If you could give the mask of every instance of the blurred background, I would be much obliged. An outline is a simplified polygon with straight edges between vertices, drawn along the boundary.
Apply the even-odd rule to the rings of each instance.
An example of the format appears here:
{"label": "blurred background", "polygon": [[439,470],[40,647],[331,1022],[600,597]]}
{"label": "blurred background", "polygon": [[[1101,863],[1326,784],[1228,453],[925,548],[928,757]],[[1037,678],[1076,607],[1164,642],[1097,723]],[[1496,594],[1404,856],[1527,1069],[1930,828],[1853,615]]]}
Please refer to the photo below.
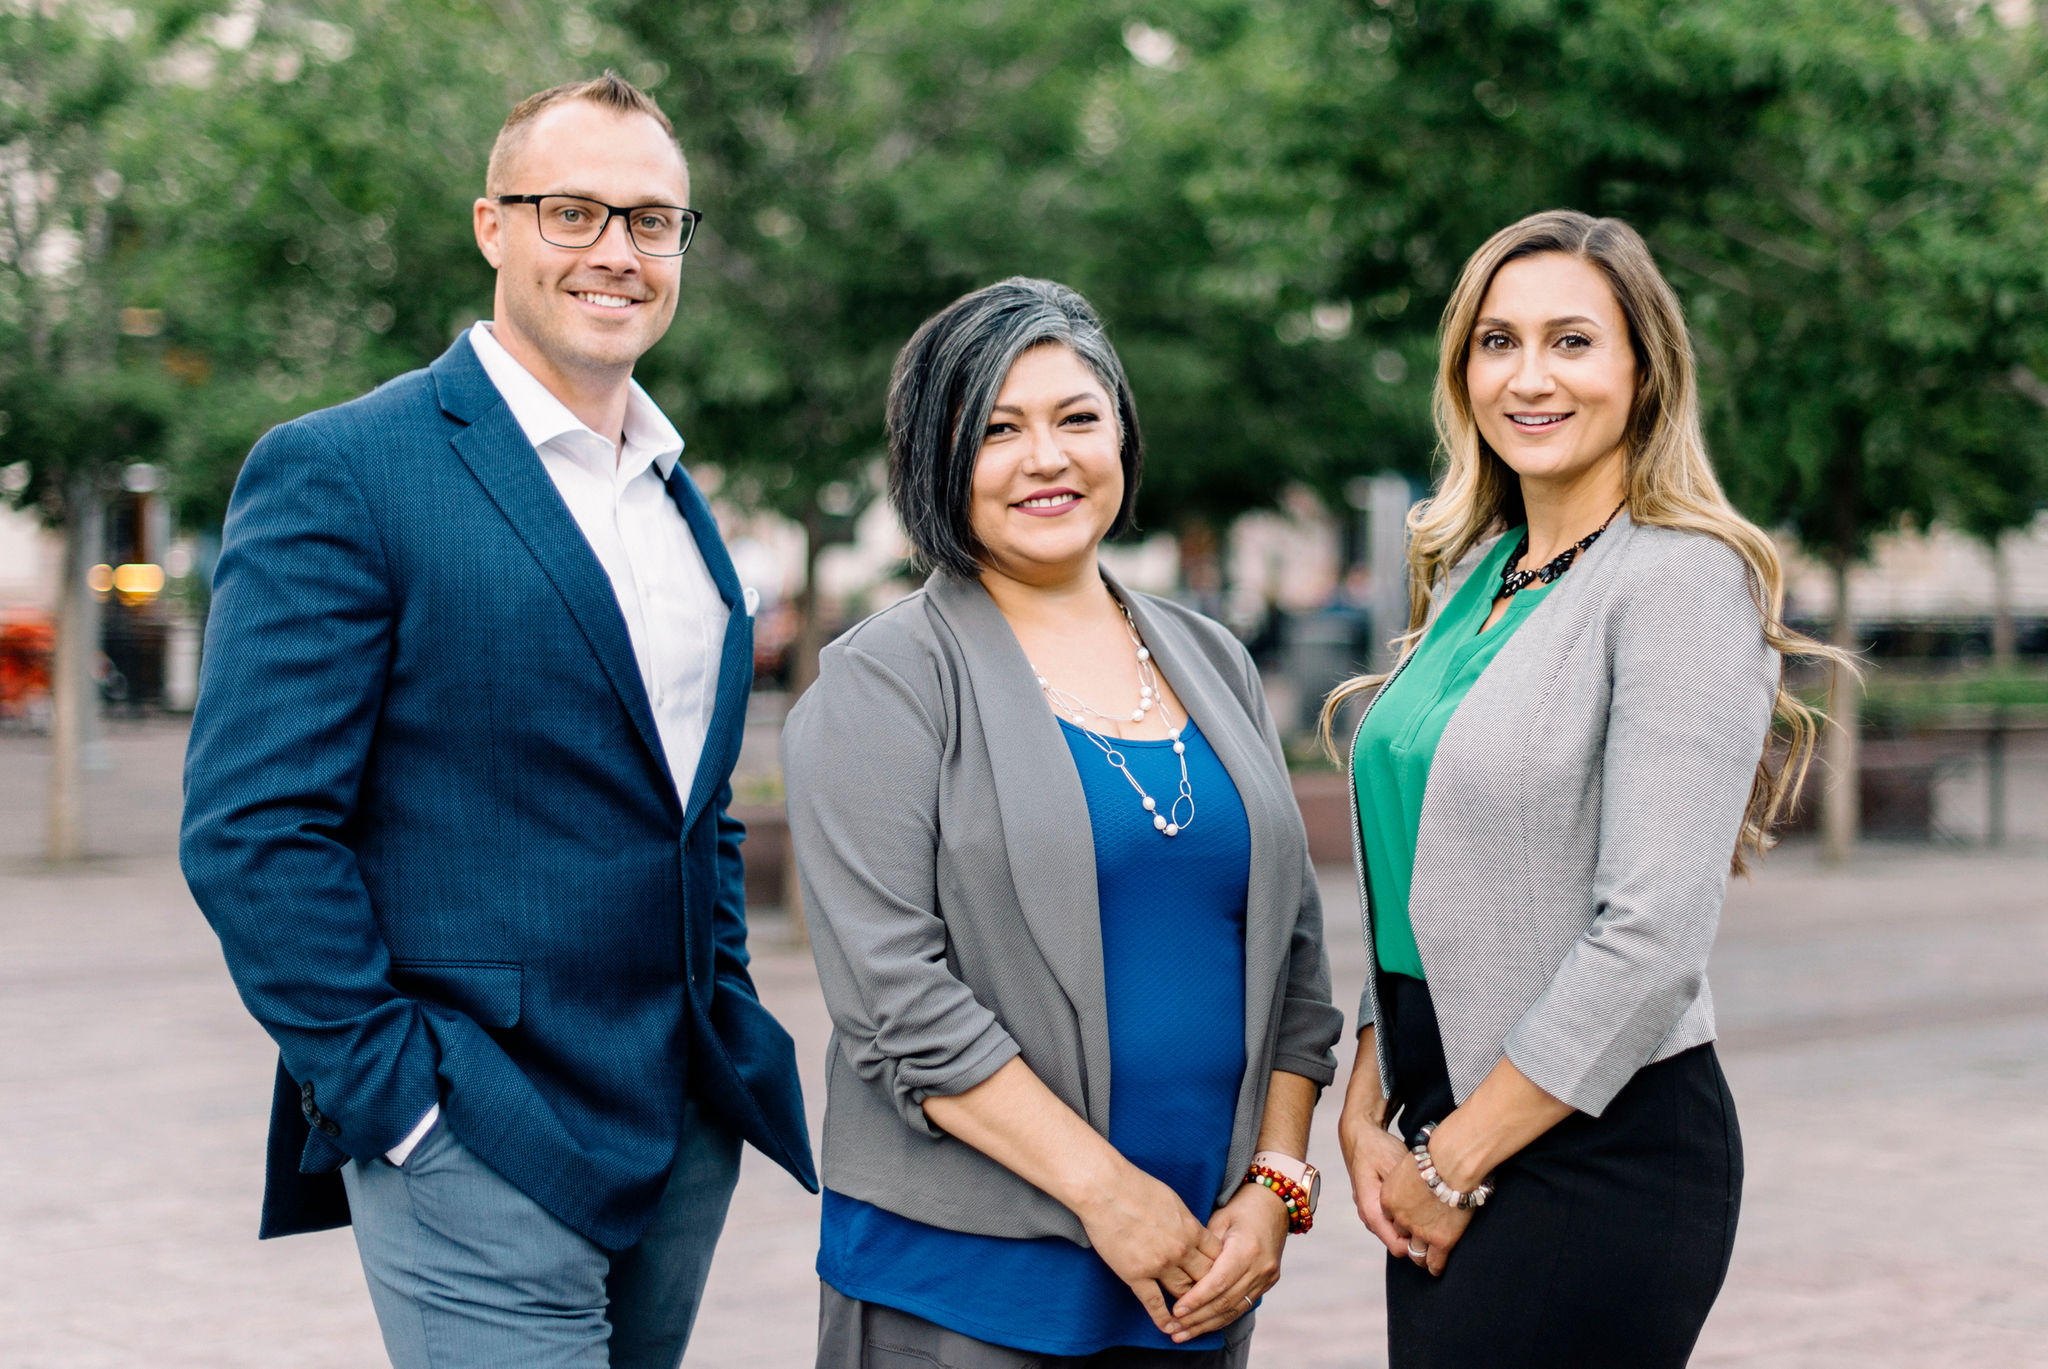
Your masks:
{"label": "blurred background", "polygon": [[[614,67],[674,117],[705,223],[687,258],[677,322],[637,375],[678,424],[759,609],[755,701],[739,778],[763,993],[792,1023],[815,1080],[826,1031],[789,886],[774,735],[830,636],[915,586],[883,492],[882,399],[892,356],[922,318],[965,291],[1018,272],[1062,279],[1097,304],[1130,371],[1150,449],[1136,532],[1110,553],[1126,579],[1219,616],[1251,645],[1293,739],[1299,795],[1325,881],[1341,1002],[1362,977],[1342,780],[1307,735],[1323,692],[1384,656],[1405,609],[1400,520],[1430,479],[1434,326],[1460,263],[1497,226],[1555,205],[1624,217],[1645,235],[1690,313],[1714,458],[1737,505],[1781,539],[1794,625],[1865,654],[1864,691],[1801,683],[1838,720],[1785,848],[1732,897],[1715,979],[1738,1099],[1755,1098],[1746,1236],[1701,1362],[1873,1365],[1968,1349],[1984,1364],[2048,1363],[2048,1202],[2032,1194],[2048,1152],[2048,161],[2048,4],[2040,0],[1011,0],[695,3],[624,0],[0,0],[0,1044],[0,1362],[27,1364],[373,1364],[376,1334],[345,1234],[254,1245],[268,1046],[241,1010],[175,866],[178,777],[222,515],[242,457],[268,426],[427,364],[490,305],[491,276],[469,233],[491,137],[518,97]],[[797,1365],[809,1344],[815,1203],[752,1167],[692,1363]],[[1377,1267],[1360,1231],[1317,1233],[1264,1313],[1263,1362],[1377,1364]],[[1924,1127],[1973,1118],[1972,1175],[2010,1197],[1959,1217]]]}

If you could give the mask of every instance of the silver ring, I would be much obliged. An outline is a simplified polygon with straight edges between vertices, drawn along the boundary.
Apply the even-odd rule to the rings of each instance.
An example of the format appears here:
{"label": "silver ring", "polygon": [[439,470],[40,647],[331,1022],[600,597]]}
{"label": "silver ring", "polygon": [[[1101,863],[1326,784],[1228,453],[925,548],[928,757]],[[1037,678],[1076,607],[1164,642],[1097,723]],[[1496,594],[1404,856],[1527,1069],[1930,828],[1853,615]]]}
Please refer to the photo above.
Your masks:
{"label": "silver ring", "polygon": [[1248,1310],[1254,1310],[1254,1305],[1253,1301],[1249,1295],[1241,1295],[1246,1305]]}
{"label": "silver ring", "polygon": [[1428,1248],[1415,1246],[1411,1242],[1408,1257],[1411,1261],[1420,1265],[1425,1265],[1429,1254]]}

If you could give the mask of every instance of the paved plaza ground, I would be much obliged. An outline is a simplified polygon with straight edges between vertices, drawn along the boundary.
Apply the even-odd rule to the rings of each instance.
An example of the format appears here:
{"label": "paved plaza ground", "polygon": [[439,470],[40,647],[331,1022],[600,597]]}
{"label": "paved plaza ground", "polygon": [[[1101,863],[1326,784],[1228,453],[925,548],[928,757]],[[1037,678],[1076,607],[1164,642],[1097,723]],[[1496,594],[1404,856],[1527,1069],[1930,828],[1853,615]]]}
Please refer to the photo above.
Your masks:
{"label": "paved plaza ground", "polygon": [[[1748,1183],[1734,1269],[1694,1363],[1774,1369],[2048,1366],[2048,842],[2036,831],[1997,854],[1942,846],[1869,846],[1845,874],[1820,871],[1809,849],[1788,846],[1732,892],[1713,972],[1724,1057],[1747,1137]],[[351,1240],[344,1231],[258,1244],[254,1238],[273,1049],[236,1000],[214,939],[188,896],[173,857],[182,730],[163,721],[112,725],[91,792],[96,859],[59,872],[38,863],[46,745],[36,738],[0,737],[0,1365],[8,1369],[353,1369],[384,1363]],[[713,1369],[793,1369],[807,1364],[815,1317],[815,1199],[751,1153],[688,1364]],[[1263,1310],[1253,1360],[1262,1369],[1382,1365],[1381,1255],[1354,1220],[1334,1143],[1334,1090],[1318,1117],[1314,1159],[1333,1174],[1325,1220],[1287,1251],[1286,1276]],[[764,997],[796,1034],[815,1111],[827,1026],[807,953],[791,948],[781,918],[756,918],[757,973]],[[1340,1001],[1355,996],[1365,966],[1348,871],[1328,870],[1324,892]],[[2014,810],[2037,829],[2048,809],[2048,787],[2027,781]]]}

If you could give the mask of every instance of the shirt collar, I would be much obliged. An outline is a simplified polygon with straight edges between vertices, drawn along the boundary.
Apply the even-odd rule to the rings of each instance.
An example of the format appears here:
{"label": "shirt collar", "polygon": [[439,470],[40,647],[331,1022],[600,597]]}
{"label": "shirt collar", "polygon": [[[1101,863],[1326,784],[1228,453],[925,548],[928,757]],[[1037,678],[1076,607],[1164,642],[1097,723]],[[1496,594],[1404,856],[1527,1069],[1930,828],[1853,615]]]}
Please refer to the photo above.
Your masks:
{"label": "shirt collar", "polygon": [[[609,447],[611,442],[588,427],[496,340],[487,321],[477,321],[468,334],[478,359],[536,452],[544,445],[573,434],[586,434]],[[637,470],[651,461],[664,481],[670,478],[685,444],[677,430],[637,382],[630,382],[620,468]]]}

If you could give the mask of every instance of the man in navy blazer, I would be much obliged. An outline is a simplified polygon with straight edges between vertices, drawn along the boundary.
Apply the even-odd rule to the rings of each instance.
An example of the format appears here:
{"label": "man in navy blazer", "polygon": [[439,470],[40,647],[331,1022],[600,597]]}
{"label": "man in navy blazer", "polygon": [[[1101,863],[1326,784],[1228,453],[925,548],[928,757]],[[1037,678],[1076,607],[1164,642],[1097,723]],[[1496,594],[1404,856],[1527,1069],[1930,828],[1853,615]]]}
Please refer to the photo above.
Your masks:
{"label": "man in navy blazer", "polygon": [[182,865],[246,1004],[279,1045],[261,1235],[317,1230],[352,1222],[388,1351],[397,1366],[677,1365],[747,1140],[816,1189],[791,1040],[759,1003],[747,969],[739,823],[726,816],[751,680],[751,619],[707,504],[678,461],[683,442],[630,375],[635,361],[667,331],[691,229],[687,169],[669,122],[644,95],[611,73],[523,101],[499,135],[475,218],[479,247],[498,271],[493,320],[460,337],[432,367],[269,432],[247,459],[227,519],[187,766]]}

